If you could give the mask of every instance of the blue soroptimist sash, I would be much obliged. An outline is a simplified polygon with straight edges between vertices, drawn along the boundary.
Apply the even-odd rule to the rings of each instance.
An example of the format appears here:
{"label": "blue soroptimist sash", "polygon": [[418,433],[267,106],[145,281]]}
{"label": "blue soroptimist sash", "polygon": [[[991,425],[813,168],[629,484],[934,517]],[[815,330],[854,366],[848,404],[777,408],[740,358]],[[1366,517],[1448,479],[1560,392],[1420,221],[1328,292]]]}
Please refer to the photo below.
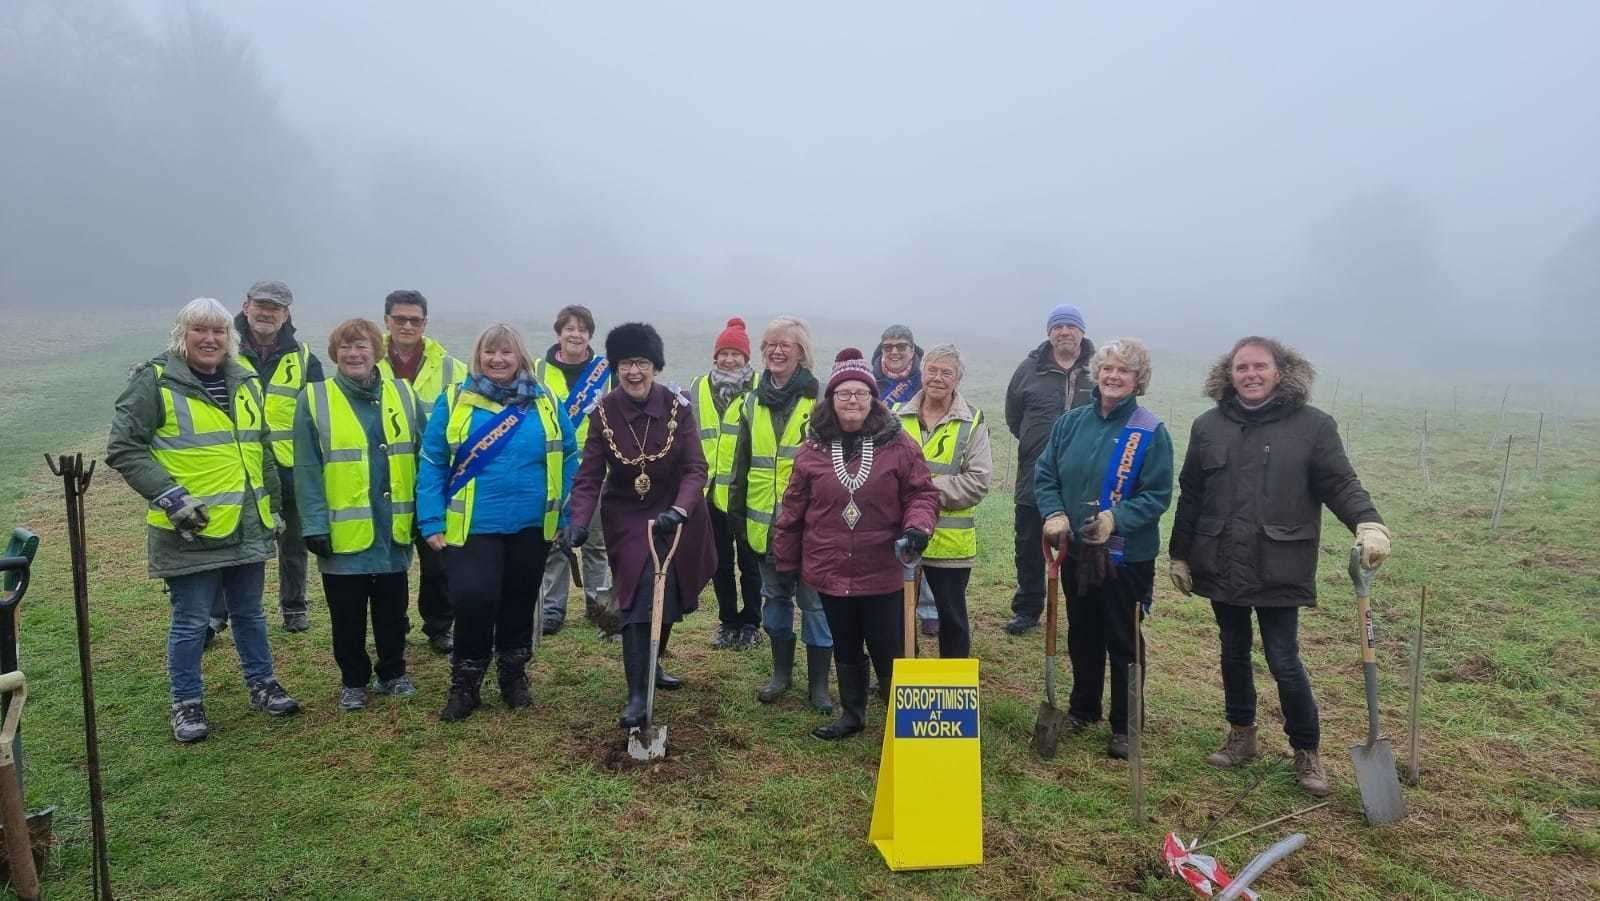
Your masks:
{"label": "blue soroptimist sash", "polygon": [[920,387],[918,374],[913,371],[901,380],[896,380],[892,388],[883,394],[882,401],[891,408],[910,399]]}
{"label": "blue soroptimist sash", "polygon": [[447,498],[452,498],[474,478],[497,456],[508,446],[513,435],[527,419],[538,414],[531,408],[524,410],[515,405],[508,405],[482,426],[471,433],[467,440],[459,446],[452,464],[452,475],[447,490]]}
{"label": "blue soroptimist sash", "polygon": [[[1110,510],[1136,485],[1146,453],[1160,421],[1156,414],[1139,405],[1134,411],[1117,438],[1104,477],[1099,498],[1099,510]],[[1122,536],[1114,535],[1106,543],[1114,566],[1123,564],[1125,540]]]}
{"label": "blue soroptimist sash", "polygon": [[604,387],[609,371],[609,363],[603,355],[595,355],[570,386],[568,396],[563,403],[569,418],[576,430],[584,419],[592,410],[605,391]]}

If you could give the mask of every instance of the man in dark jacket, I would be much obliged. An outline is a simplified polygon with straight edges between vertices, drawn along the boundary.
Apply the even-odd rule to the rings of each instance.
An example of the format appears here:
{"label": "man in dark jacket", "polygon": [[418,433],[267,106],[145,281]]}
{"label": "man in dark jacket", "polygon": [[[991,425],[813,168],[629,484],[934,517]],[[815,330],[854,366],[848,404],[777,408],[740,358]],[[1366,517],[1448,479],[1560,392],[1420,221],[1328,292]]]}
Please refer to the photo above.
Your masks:
{"label": "man in dark jacket", "polygon": [[1169,545],[1171,581],[1180,592],[1210,598],[1221,633],[1221,666],[1229,731],[1224,746],[1207,760],[1218,767],[1234,767],[1257,757],[1254,690],[1251,660],[1251,610],[1255,610],[1269,667],[1276,682],[1299,784],[1316,797],[1328,794],[1329,786],[1319,758],[1318,712],[1307,673],[1297,651],[1298,608],[1314,606],[1322,506],[1326,506],[1355,534],[1364,567],[1375,568],[1388,557],[1391,536],[1344,453],[1333,418],[1308,404],[1315,371],[1307,360],[1275,340],[1252,336],[1241,339],[1210,371],[1205,391],[1218,405],[1195,419],[1179,481],[1181,491]]}
{"label": "man in dark jacket", "polygon": [[[279,606],[286,632],[302,632],[309,628],[305,590],[308,562],[294,490],[293,422],[297,398],[307,382],[324,380],[321,362],[296,336],[289,309],[294,297],[287,285],[279,281],[261,281],[252,285],[234,322],[239,338],[239,364],[257,375],[266,393],[266,416],[272,432],[271,446],[282,489],[282,516],[284,527],[278,538]],[[227,624],[225,601],[220,596],[212,611],[212,630],[221,631]]]}
{"label": "man in dark jacket", "polygon": [[1030,352],[1014,373],[1007,390],[1005,404],[1007,427],[1018,442],[1018,462],[1014,493],[1015,539],[1014,554],[1018,585],[1012,601],[1013,617],[1005,627],[1010,635],[1021,635],[1037,627],[1045,599],[1045,576],[1041,542],[1042,523],[1034,491],[1035,465],[1047,442],[1056,419],[1067,410],[1089,403],[1095,382],[1087,367],[1096,350],[1085,334],[1085,321],[1077,307],[1064,303],[1053,309],[1047,321],[1047,340]]}

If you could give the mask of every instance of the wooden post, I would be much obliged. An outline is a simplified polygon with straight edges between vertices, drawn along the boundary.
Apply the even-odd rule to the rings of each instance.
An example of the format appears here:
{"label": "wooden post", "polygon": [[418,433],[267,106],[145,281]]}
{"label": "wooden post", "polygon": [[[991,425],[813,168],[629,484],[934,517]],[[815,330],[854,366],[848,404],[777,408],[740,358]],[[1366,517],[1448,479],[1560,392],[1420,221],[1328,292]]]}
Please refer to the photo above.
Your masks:
{"label": "wooden post", "polygon": [[1142,679],[1142,669],[1138,660],[1129,665],[1128,696],[1128,710],[1129,768],[1131,784],[1131,801],[1133,822],[1141,827],[1145,824],[1144,782],[1142,772],[1142,734],[1143,730]]}
{"label": "wooden post", "polygon": [[1499,433],[1503,427],[1505,410],[1509,392],[1509,385],[1507,385],[1503,392],[1495,427],[1491,435],[1487,446],[1492,449],[1498,438]]}
{"label": "wooden post", "polygon": [[1491,534],[1497,529],[1502,513],[1508,476],[1512,445],[1514,436],[1508,435],[1506,445],[1506,452],[1497,500],[1491,522]]}
{"label": "wooden post", "polygon": [[1423,479],[1425,490],[1431,489],[1431,473],[1429,468],[1428,459],[1429,415],[1425,409],[1419,448],[1419,466]]}
{"label": "wooden post", "polygon": [[1539,419],[1538,429],[1536,434],[1535,469],[1535,477],[1537,481],[1541,478],[1542,460],[1542,435],[1544,420],[1544,413],[1541,411]]}

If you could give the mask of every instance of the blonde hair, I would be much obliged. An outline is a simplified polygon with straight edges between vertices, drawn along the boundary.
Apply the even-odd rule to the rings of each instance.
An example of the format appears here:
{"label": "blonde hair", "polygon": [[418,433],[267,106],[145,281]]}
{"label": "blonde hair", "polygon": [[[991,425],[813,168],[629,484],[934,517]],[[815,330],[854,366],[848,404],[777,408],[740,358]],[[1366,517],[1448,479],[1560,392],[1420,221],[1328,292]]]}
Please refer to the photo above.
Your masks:
{"label": "blonde hair", "polygon": [[808,324],[800,317],[789,315],[781,315],[770,321],[762,335],[761,344],[765,345],[768,340],[782,333],[791,334],[800,351],[800,359],[799,366],[815,371],[815,360],[811,335]]}
{"label": "blonde hair", "polygon": [[375,323],[363,318],[353,318],[343,322],[333,329],[328,338],[328,354],[331,361],[337,363],[339,346],[358,338],[366,338],[370,344],[376,358],[383,353],[383,333]]}
{"label": "blonde hair", "polygon": [[1131,337],[1123,337],[1103,345],[1097,349],[1089,364],[1089,371],[1097,382],[1100,369],[1108,362],[1116,359],[1136,372],[1136,395],[1145,395],[1151,381],[1152,371],[1150,355],[1147,346],[1139,339]]}
{"label": "blonde hair", "polygon": [[226,333],[225,359],[233,359],[238,354],[238,339],[232,317],[224,306],[216,298],[200,297],[189,301],[179,312],[174,323],[167,352],[172,355],[187,362],[186,334],[191,326],[200,325],[222,326]]}
{"label": "blonde hair", "polygon": [[495,323],[486,328],[476,340],[468,369],[473,377],[483,375],[480,362],[482,352],[487,348],[508,346],[517,353],[520,362],[518,366],[519,374],[526,373],[532,375],[533,361],[519,332],[507,323]]}
{"label": "blonde hair", "polygon": [[957,345],[949,343],[934,346],[924,353],[922,364],[925,372],[927,366],[936,359],[950,359],[954,364],[957,374],[958,381],[964,379],[965,373],[964,363]]}

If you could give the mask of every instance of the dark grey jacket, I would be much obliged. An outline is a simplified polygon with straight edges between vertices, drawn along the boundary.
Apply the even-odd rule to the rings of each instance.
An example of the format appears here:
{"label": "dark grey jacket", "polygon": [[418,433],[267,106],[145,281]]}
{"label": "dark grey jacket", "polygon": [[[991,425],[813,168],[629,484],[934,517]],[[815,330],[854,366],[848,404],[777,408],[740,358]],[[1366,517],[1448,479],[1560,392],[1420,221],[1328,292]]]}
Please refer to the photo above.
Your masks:
{"label": "dark grey jacket", "polygon": [[1056,419],[1069,409],[1089,403],[1094,383],[1087,366],[1095,351],[1092,341],[1086,337],[1081,340],[1079,354],[1070,376],[1072,383],[1071,403],[1066,402],[1069,372],[1056,363],[1048,339],[1029,353],[1016,370],[1008,386],[1005,401],[1005,413],[1008,429],[1018,442],[1018,463],[1014,500],[1017,505],[1035,506],[1034,479],[1035,465],[1049,438]]}
{"label": "dark grey jacket", "polygon": [[1352,531],[1359,522],[1383,522],[1345,455],[1334,418],[1308,404],[1314,371],[1308,362],[1291,352],[1275,395],[1264,407],[1250,412],[1239,405],[1229,377],[1227,357],[1220,361],[1207,378],[1207,392],[1218,405],[1195,419],[1179,481],[1180,493],[1168,549],[1171,559],[1188,561],[1196,594],[1224,604],[1266,607],[1315,606],[1315,581],[1320,542],[1321,507],[1325,505]]}

